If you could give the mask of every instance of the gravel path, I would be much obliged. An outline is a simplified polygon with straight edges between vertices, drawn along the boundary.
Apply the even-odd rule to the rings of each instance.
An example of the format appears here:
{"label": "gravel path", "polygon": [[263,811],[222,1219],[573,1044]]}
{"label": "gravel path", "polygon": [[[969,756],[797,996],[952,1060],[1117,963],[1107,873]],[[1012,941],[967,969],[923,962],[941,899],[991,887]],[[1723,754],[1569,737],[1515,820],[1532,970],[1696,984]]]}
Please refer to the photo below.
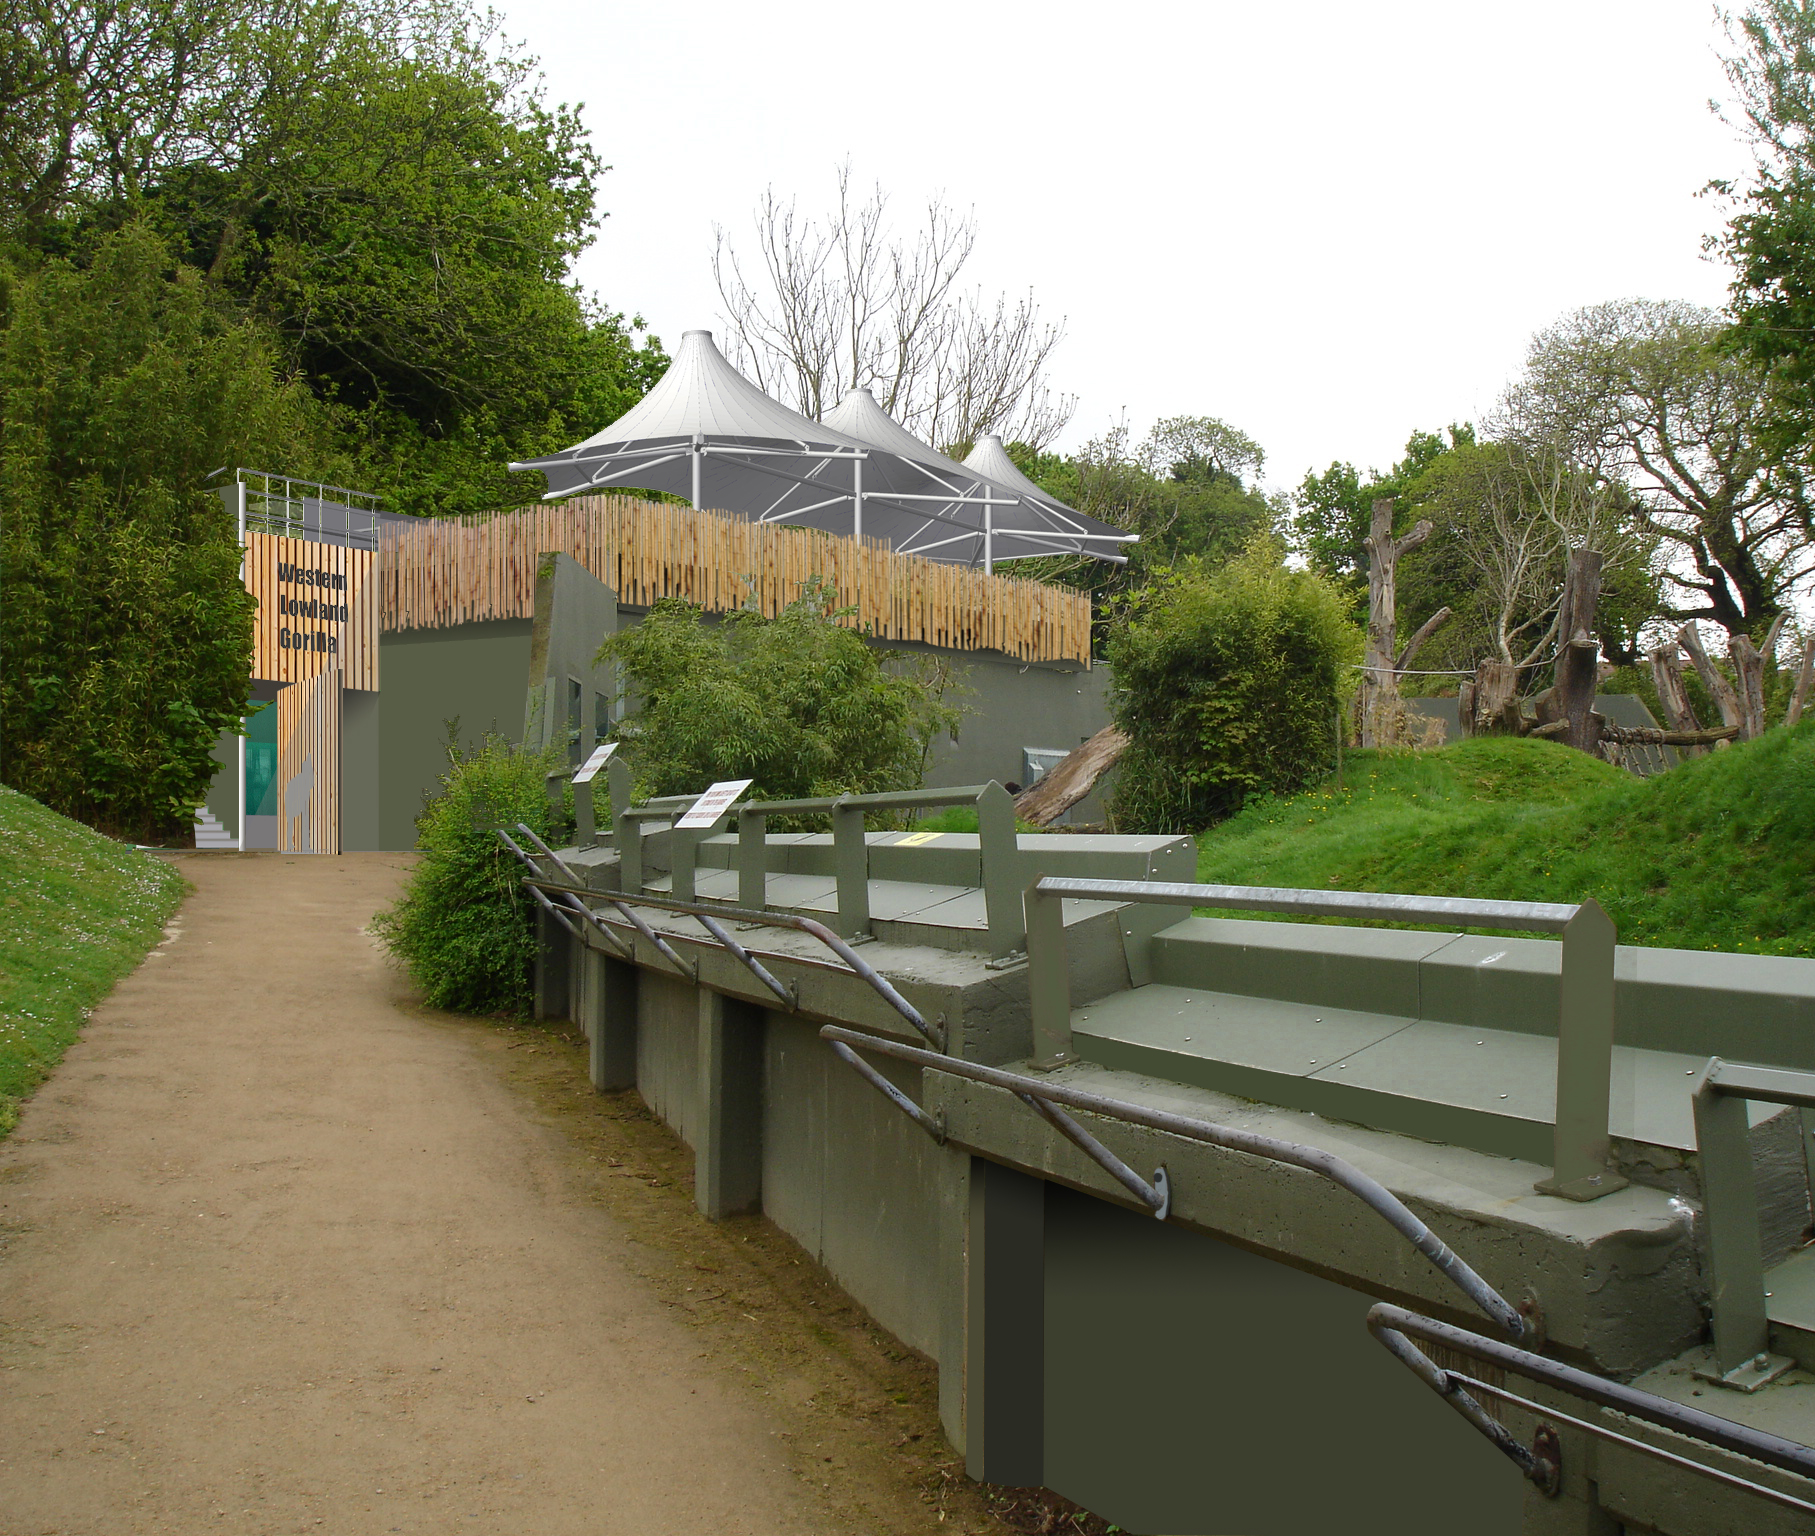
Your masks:
{"label": "gravel path", "polygon": [[361,929],[395,895],[404,860],[383,854],[307,859],[202,855],[179,861],[196,888],[161,946],[108,1000],[0,1152],[0,1532],[10,1536],[103,1536],[147,1532],[497,1533],[505,1536],[851,1531],[787,1466],[767,1407],[729,1379],[633,1271],[623,1228],[566,1189],[551,1139],[461,1033],[430,1028],[403,1008],[406,987]]}

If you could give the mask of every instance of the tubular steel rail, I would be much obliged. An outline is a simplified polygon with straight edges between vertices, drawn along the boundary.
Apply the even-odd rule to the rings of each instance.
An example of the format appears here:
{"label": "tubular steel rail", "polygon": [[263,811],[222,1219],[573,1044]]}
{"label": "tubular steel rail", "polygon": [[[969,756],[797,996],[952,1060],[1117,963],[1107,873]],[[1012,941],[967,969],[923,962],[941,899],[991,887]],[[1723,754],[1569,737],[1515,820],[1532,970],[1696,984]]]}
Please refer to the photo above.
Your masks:
{"label": "tubular steel rail", "polygon": [[1480,1276],[1395,1195],[1345,1160],[1322,1150],[1114,1099],[1045,1078],[1036,1078],[962,1060],[835,1025],[819,1030],[837,1053],[937,1140],[944,1141],[946,1127],[855,1055],[859,1049],[1006,1090],[1038,1110],[1164,1220],[1170,1213],[1170,1192],[1163,1167],[1150,1185],[1062,1111],[1067,1107],[1292,1166],[1328,1179],[1357,1197],[1416,1247],[1483,1313],[1513,1340],[1525,1337],[1530,1329],[1525,1317]]}
{"label": "tubular steel rail", "polygon": [[891,983],[858,955],[841,937],[816,920],[797,915],[686,901],[656,895],[603,892],[587,887],[541,839],[529,834],[546,856],[570,877],[571,883],[547,880],[529,855],[501,830],[499,836],[530,869],[522,883],[558,918],[565,915],[548,897],[556,894],[611,941],[620,956],[629,957],[618,938],[588,903],[600,902],[614,909],[688,980],[697,982],[697,968],[685,959],[633,909],[643,907],[693,916],[705,927],[710,938],[746,967],[790,1011],[799,1007],[797,990],[779,981],[767,967],[726,932],[721,922],[729,921],[801,932],[830,950],[843,964],[833,969],[857,976],[935,1048],[944,1049],[943,1026],[930,1023]]}
{"label": "tubular steel rail", "polygon": [[1692,1091],[1709,1253],[1714,1371],[1708,1379],[1743,1390],[1754,1390],[1790,1369],[1794,1361],[1768,1353],[1769,1333],[1756,1178],[1748,1130],[1748,1100],[1815,1109],[1815,1074],[1790,1070],[1736,1065],[1714,1056],[1704,1067]]}
{"label": "tubular steel rail", "polygon": [[1615,926],[1592,898],[1577,905],[1455,899],[1379,893],[1046,877],[1027,885],[1024,901],[1036,1067],[1050,1068],[1075,1059],[1071,1049],[1071,1004],[1061,915],[1063,898],[1181,905],[1434,925],[1559,933],[1562,937],[1553,1176],[1537,1185],[1540,1192],[1578,1200],[1593,1200],[1624,1187],[1627,1181],[1609,1166],[1609,1103],[1614,1020]]}
{"label": "tubular steel rail", "polygon": [[[737,823],[738,902],[747,910],[766,906],[766,827],[770,817],[828,816],[831,822],[836,890],[835,929],[847,941],[870,936],[869,853],[863,818],[869,811],[975,805],[978,813],[980,870],[992,959],[1001,959],[1020,950],[1024,942],[1023,909],[1018,893],[1021,880],[1012,796],[995,781],[962,787],[753,802],[729,807],[711,828],[673,829],[671,847],[671,895],[687,902],[695,897],[697,845],[732,819]],[[613,809],[619,861],[619,889],[640,894],[645,883],[642,823],[676,820],[698,797],[686,794]]]}
{"label": "tubular steel rail", "polygon": [[[1815,1479],[1815,1449],[1596,1375],[1382,1302],[1371,1309],[1366,1322],[1376,1339],[1518,1466],[1524,1475],[1553,1497],[1559,1489],[1562,1472],[1560,1442],[1545,1420],[1552,1420],[1783,1507],[1815,1514],[1815,1504],[1507,1391],[1503,1386],[1437,1364],[1413,1340],[1424,1341],[1710,1446],[1809,1479]],[[1480,1396],[1491,1397],[1529,1411],[1542,1421],[1531,1447],[1522,1444],[1481,1405]]]}

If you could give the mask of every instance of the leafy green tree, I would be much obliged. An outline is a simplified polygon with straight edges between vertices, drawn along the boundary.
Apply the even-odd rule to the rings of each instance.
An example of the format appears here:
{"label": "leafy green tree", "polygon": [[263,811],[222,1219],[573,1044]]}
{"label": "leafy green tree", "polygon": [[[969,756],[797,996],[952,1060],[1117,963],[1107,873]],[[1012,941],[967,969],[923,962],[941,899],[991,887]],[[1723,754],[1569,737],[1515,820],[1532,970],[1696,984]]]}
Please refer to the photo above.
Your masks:
{"label": "leafy green tree", "polygon": [[[1371,469],[1365,476],[1346,462],[1333,462],[1323,474],[1308,473],[1294,497],[1290,526],[1293,545],[1312,567],[1347,589],[1360,612],[1365,611],[1368,562],[1364,543],[1370,533],[1372,504],[1388,497],[1400,502],[1408,484],[1435,464],[1442,456],[1476,441],[1472,424],[1450,424],[1447,442],[1442,433],[1413,432],[1407,441],[1404,457],[1386,473]],[[1396,505],[1393,532],[1398,537],[1418,521],[1407,504]]]}
{"label": "leafy green tree", "polygon": [[1772,405],[1767,381],[1749,357],[1723,346],[1726,324],[1718,314],[1686,303],[1625,300],[1590,307],[1567,316],[1532,339],[1524,372],[1509,391],[1501,409],[1503,434],[1540,451],[1555,451],[1625,489],[1634,523],[1663,548],[1665,612],[1676,619],[1710,619],[1732,634],[1758,632],[1789,604],[1793,592],[1815,568],[1815,488],[1800,469],[1781,458],[1772,441]]}
{"label": "leafy green tree", "polygon": [[1726,235],[1713,242],[1734,268],[1731,309],[1735,324],[1725,342],[1749,358],[1770,384],[1767,439],[1788,471],[1802,472],[1815,431],[1815,357],[1808,340],[1815,332],[1815,5],[1809,0],[1759,0],[1727,28],[1736,51],[1724,61],[1740,124],[1754,151],[1753,172],[1744,182],[1716,182],[1713,188],[1737,200]]}
{"label": "leafy green tree", "polygon": [[322,445],[321,412],[305,388],[279,373],[275,337],[217,303],[195,271],[178,266],[154,232],[137,224],[99,241],[86,268],[58,259],[10,285],[0,343],[0,489],[6,512],[0,542],[0,710],[6,720],[0,770],[7,784],[72,817],[139,836],[158,836],[188,823],[217,767],[209,755],[221,731],[238,729],[250,666],[253,603],[241,585],[236,531],[204,481],[224,464],[279,461],[327,475],[338,466]]}
{"label": "leafy green tree", "polygon": [[1080,511],[1140,535],[1140,542],[1128,548],[1126,567],[1080,558],[1052,558],[1016,562],[1014,573],[1088,590],[1102,603],[1137,587],[1178,561],[1195,557],[1214,561],[1233,558],[1257,537],[1275,530],[1285,509],[1257,487],[1265,456],[1255,440],[1216,418],[1180,416],[1160,420],[1137,446],[1124,422],[1071,456],[1037,453],[1020,443],[1007,445],[1019,468],[1047,492]]}
{"label": "leafy green tree", "polygon": [[1263,535],[1233,562],[1217,568],[1193,560],[1158,575],[1124,602],[1108,649],[1116,677],[1113,716],[1131,742],[1120,763],[1112,813],[1119,826],[1147,832],[1195,832],[1232,814],[1253,794],[1294,792],[1326,769],[1337,744],[1336,723],[1348,665],[1360,657],[1360,636],[1337,585],[1317,572],[1286,567],[1281,543]]}
{"label": "leafy green tree", "polygon": [[336,411],[361,462],[357,478],[401,511],[470,511],[535,499],[539,477],[511,477],[502,465],[568,444],[636,400],[667,363],[659,345],[637,346],[640,324],[590,302],[567,282],[568,265],[592,237],[600,163],[575,109],[548,106],[537,87],[533,63],[499,40],[493,19],[463,0],[157,0],[121,7],[70,0],[25,6],[22,59],[0,51],[0,89],[17,102],[29,131],[0,130],[0,220],[25,264],[60,251],[81,259],[96,235],[136,217],[153,221],[217,291],[284,337],[286,359]]}
{"label": "leafy green tree", "polygon": [[841,620],[855,610],[836,610],[830,590],[813,581],[773,620],[746,609],[709,623],[699,607],[679,599],[660,600],[641,623],[607,638],[598,660],[615,662],[638,707],[618,728],[642,794],[653,795],[698,791],[714,780],[754,778],[753,794],[772,799],[915,788],[922,782],[928,744],[941,733],[956,731],[962,713],[946,700],[952,679],[930,679],[913,662],[894,662]]}

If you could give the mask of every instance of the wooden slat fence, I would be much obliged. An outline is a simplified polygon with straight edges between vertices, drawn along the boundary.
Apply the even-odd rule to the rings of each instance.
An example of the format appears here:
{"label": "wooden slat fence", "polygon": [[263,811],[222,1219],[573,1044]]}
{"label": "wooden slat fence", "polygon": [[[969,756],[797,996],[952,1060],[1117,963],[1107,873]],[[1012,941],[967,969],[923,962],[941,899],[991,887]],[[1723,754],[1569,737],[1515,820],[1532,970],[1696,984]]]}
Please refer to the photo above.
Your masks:
{"label": "wooden slat fence", "polygon": [[536,569],[542,552],[566,552],[618,593],[621,603],[643,608],[664,597],[682,597],[714,612],[731,611],[752,602],[765,616],[776,616],[814,575],[834,585],[840,605],[857,608],[852,621],[882,638],[917,641],[958,650],[998,650],[1026,661],[1067,660],[1090,664],[1091,611],[1087,595],[1041,583],[894,553],[878,543],[620,496],[590,496],[520,511],[383,526],[379,565],[383,629],[441,628],[472,621],[533,617]]}

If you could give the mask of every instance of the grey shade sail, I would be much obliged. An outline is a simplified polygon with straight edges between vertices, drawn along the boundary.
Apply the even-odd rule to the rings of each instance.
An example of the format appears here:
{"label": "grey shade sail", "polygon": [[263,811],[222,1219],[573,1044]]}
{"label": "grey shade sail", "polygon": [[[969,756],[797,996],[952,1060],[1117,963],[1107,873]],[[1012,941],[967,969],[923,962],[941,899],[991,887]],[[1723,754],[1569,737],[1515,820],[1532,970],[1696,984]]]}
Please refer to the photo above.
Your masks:
{"label": "grey shade sail", "polygon": [[640,488],[688,497],[692,504],[749,518],[884,540],[897,552],[968,566],[1056,553],[1117,559],[1116,549],[1131,537],[1041,496],[1005,487],[922,444],[887,416],[866,391],[854,391],[819,423],[775,401],[736,371],[703,330],[686,331],[671,367],[643,400],[610,426],[559,454],[511,465],[511,470],[544,472],[549,500],[585,491]]}

